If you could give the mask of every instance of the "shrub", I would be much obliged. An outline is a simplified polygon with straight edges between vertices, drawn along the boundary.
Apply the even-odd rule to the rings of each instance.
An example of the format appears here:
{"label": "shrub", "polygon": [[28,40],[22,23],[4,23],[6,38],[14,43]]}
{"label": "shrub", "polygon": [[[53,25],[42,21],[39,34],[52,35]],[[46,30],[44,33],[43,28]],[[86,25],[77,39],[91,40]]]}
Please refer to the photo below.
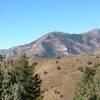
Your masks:
{"label": "shrub", "polygon": [[63,98],[63,95],[61,93],[60,97]]}
{"label": "shrub", "polygon": [[47,74],[47,71],[44,71],[44,74]]}
{"label": "shrub", "polygon": [[56,94],[60,94],[60,92],[56,90],[53,92]]}
{"label": "shrub", "polygon": [[57,60],[56,63],[59,63]]}
{"label": "shrub", "polygon": [[57,70],[61,70],[61,67],[59,66],[57,66]]}
{"label": "shrub", "polygon": [[88,61],[87,64],[90,65],[93,63],[90,61]]}

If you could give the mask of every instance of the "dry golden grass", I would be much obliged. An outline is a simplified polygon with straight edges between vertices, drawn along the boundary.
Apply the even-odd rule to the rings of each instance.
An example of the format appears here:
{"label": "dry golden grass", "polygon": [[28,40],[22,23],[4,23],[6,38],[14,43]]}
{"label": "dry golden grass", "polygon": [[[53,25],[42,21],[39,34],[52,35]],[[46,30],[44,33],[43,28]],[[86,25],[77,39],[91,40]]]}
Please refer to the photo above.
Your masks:
{"label": "dry golden grass", "polygon": [[79,56],[69,57],[57,59],[46,59],[38,60],[38,64],[36,68],[36,73],[38,73],[43,81],[42,84],[42,88],[44,92],[44,100],[72,100],[73,98],[75,89],[78,81],[79,81],[81,75],[81,71],[80,73],[79,68],[88,66],[93,67],[98,66],[96,65],[100,64],[100,55],[91,55],[93,56],[87,55],[81,55]]}

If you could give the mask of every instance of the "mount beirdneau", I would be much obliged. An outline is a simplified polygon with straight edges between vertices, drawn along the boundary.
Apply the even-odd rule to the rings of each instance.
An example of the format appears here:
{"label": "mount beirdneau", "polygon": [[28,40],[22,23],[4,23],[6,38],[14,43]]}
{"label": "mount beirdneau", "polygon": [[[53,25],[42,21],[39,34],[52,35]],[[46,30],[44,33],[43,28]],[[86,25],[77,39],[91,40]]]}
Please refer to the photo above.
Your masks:
{"label": "mount beirdneau", "polygon": [[35,41],[32,42],[28,44],[23,45],[10,48],[11,49],[0,50],[0,55],[7,57],[17,57],[23,54],[25,54],[30,57],[56,57],[61,56],[74,55],[88,53],[92,52],[97,53],[99,53],[100,49],[100,29],[95,29],[84,33],[76,34],[72,34],[61,32],[51,32],[43,36]]}

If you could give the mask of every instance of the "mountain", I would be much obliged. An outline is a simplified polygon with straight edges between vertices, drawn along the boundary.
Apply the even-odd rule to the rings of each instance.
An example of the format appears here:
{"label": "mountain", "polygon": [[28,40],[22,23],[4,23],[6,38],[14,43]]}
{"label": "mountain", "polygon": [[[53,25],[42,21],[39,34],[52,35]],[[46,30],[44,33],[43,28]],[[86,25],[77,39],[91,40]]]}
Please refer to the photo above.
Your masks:
{"label": "mountain", "polygon": [[100,29],[95,29],[86,33],[81,34],[83,35],[83,41],[84,43],[83,44],[87,46],[91,49],[98,50],[96,49],[100,50]]}
{"label": "mountain", "polygon": [[31,42],[31,43],[19,46],[13,47],[9,49],[5,50],[0,50],[0,55],[2,55],[8,57],[17,57],[25,53],[27,56],[32,57],[56,57],[61,56],[74,55],[87,53],[92,52],[99,52],[100,50],[100,29],[93,29],[95,30],[91,30],[91,31],[79,34],[73,34],[61,32],[54,31],[56,32],[51,32],[43,36],[35,41]]}

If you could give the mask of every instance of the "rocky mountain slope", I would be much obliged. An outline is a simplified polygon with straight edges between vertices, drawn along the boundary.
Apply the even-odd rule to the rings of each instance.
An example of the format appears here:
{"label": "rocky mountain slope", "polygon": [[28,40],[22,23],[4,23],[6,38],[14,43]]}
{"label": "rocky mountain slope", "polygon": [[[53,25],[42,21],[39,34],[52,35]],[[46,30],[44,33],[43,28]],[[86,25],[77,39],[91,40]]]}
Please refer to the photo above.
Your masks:
{"label": "rocky mountain slope", "polygon": [[86,53],[93,52],[99,52],[100,50],[100,29],[93,29],[95,30],[91,30],[91,31],[79,34],[72,34],[61,32],[52,32],[45,35],[40,38],[39,39],[28,44],[23,45],[15,47],[9,48],[11,49],[4,50],[0,50],[0,55],[2,55],[8,57],[16,57],[21,55],[25,53],[27,56],[32,57],[54,57],[61,56],[74,55]]}

